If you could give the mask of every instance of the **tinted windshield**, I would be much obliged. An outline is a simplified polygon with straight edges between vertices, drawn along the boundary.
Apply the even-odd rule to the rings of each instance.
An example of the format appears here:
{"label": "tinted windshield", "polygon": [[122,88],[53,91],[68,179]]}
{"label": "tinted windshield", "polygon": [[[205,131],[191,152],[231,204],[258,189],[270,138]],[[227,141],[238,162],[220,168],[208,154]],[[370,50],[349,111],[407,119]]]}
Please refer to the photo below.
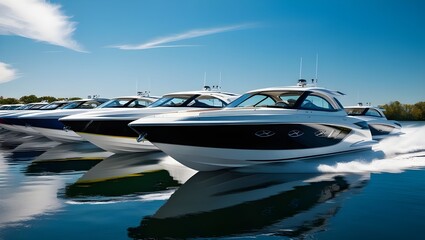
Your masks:
{"label": "tinted windshield", "polygon": [[282,107],[291,108],[295,106],[295,104],[303,93],[304,92],[296,92],[292,91],[288,92],[276,91],[266,91],[264,92],[252,93],[248,93],[243,95],[228,105],[229,108],[238,107]]}
{"label": "tinted windshield", "polygon": [[163,97],[158,100],[150,105],[150,107],[160,107],[158,106],[165,107],[173,107],[182,106],[182,104],[190,99],[194,98],[196,96],[191,95],[188,95],[184,96],[169,96]]}
{"label": "tinted windshield", "polygon": [[25,110],[29,108],[31,108],[29,107],[33,105],[24,105],[22,106],[21,106],[15,109],[18,110]]}
{"label": "tinted windshield", "polygon": [[126,107],[133,108],[143,108],[149,106],[153,101],[145,99],[136,99],[128,103]]}
{"label": "tinted windshield", "polygon": [[82,109],[90,109],[98,107],[101,103],[99,101],[95,100],[89,100],[87,101],[78,101],[72,102],[63,107],[63,109],[77,109],[75,108]]}
{"label": "tinted windshield", "polygon": [[92,109],[97,107],[101,105],[104,102],[100,102],[96,100],[91,100],[87,101],[78,106],[79,109]]}
{"label": "tinted windshield", "polygon": [[149,107],[184,107],[205,108],[220,108],[226,106],[225,102],[213,96],[207,95],[202,95],[197,94],[193,95],[184,95],[166,96],[158,100],[150,105]]}
{"label": "tinted windshield", "polygon": [[348,115],[363,115],[363,114],[365,110],[364,108],[345,108],[345,112],[346,111]]}
{"label": "tinted windshield", "polygon": [[131,102],[134,101],[134,98],[119,98],[115,99],[112,99],[100,105],[99,104],[99,108],[109,108],[124,107]]}
{"label": "tinted windshield", "polygon": [[365,113],[366,116],[381,117],[383,117],[379,111],[375,109],[371,108],[369,108]]}
{"label": "tinted windshield", "polygon": [[379,117],[383,117],[383,116],[378,110],[371,108],[345,108],[345,112],[346,111],[348,115],[356,116],[361,115],[368,116]]}
{"label": "tinted windshield", "polygon": [[146,100],[147,99],[131,98],[118,98],[116,99],[112,99],[100,105],[98,108],[121,108],[125,107],[134,108],[141,108],[146,107],[151,104],[152,101]]}
{"label": "tinted windshield", "polygon": [[40,108],[40,110],[51,110],[56,109],[60,107],[65,105],[66,103],[67,102],[63,102],[59,103],[51,103]]}
{"label": "tinted windshield", "polygon": [[43,107],[44,106],[48,105],[46,104],[34,104],[33,106],[28,109],[35,110],[37,110]]}
{"label": "tinted windshield", "polygon": [[227,104],[223,101],[212,96],[202,96],[202,95],[193,99],[189,102],[187,104],[188,107],[192,107],[209,108],[221,108],[226,106]]}
{"label": "tinted windshield", "polygon": [[249,93],[243,95],[228,105],[229,108],[252,107],[286,108],[287,109],[302,109],[320,111],[337,111],[338,104],[332,105],[332,99],[321,94],[310,91],[306,91],[292,90],[283,89],[281,90],[266,90],[261,92]]}
{"label": "tinted windshield", "polygon": [[76,108],[84,102],[82,101],[73,101],[75,102],[71,102],[64,106],[63,109],[72,109]]}
{"label": "tinted windshield", "polygon": [[300,106],[301,109],[313,110],[322,111],[332,111],[335,109],[334,108],[329,102],[329,101],[322,97],[317,95],[311,94],[312,95],[308,95],[303,101]]}

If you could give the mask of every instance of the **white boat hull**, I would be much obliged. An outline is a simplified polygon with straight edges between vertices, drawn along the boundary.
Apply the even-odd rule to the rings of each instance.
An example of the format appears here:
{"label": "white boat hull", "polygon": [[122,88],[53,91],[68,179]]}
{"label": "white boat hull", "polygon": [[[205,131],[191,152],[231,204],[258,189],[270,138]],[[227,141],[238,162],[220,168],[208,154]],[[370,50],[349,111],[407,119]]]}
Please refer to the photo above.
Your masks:
{"label": "white boat hull", "polygon": [[238,149],[216,148],[202,147],[183,145],[179,145],[159,143],[154,143],[157,147],[184,165],[199,171],[213,171],[228,168],[232,168],[243,167],[267,163],[295,161],[310,158],[322,157],[326,156],[364,150],[369,150],[376,141],[365,141],[349,146],[352,144],[343,142],[334,146],[309,149],[285,150],[260,150]]}
{"label": "white boat hull", "polygon": [[140,152],[159,151],[159,149],[147,140],[141,142],[137,142],[136,138],[132,137],[112,136],[86,133],[78,132],[79,135],[86,140],[103,149],[110,152],[119,153]]}
{"label": "white boat hull", "polygon": [[33,127],[33,128],[44,136],[54,141],[67,143],[65,142],[76,142],[85,141],[83,138],[74,132],[73,131],[65,130],[54,129],[42,128]]}

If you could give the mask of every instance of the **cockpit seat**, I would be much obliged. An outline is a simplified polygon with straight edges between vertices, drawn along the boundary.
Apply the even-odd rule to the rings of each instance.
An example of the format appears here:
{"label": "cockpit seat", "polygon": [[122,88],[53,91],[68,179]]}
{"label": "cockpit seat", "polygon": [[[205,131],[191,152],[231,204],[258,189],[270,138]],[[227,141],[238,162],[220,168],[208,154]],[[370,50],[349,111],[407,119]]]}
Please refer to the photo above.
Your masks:
{"label": "cockpit seat", "polygon": [[284,108],[289,107],[289,106],[288,102],[284,101],[277,101],[275,104],[276,107],[280,107]]}

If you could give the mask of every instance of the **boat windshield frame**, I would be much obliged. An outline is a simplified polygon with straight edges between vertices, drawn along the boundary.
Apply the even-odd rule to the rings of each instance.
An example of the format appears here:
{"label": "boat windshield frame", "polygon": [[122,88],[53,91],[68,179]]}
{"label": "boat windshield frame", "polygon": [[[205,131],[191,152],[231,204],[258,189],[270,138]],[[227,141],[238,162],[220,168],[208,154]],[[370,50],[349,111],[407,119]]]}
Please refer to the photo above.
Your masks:
{"label": "boat windshield frame", "polygon": [[[289,109],[308,110],[321,111],[334,112],[338,111],[343,110],[343,108],[339,101],[335,98],[322,93],[322,92],[306,90],[307,91],[295,90],[268,90],[266,91],[252,92],[244,94],[229,104],[226,108],[250,108],[254,107],[276,108]],[[254,104],[248,105],[244,105],[242,104],[257,96],[264,96],[264,99],[259,99],[259,101]],[[315,98],[322,102],[322,105],[326,103],[326,106],[318,106],[310,101],[311,98]],[[269,99],[275,102],[271,104],[267,104],[263,105],[262,103]]]}
{"label": "boat windshield frame", "polygon": [[28,110],[39,110],[44,106],[49,105],[46,103],[42,103],[38,104],[36,104],[32,105],[29,109],[28,107]]}
{"label": "boat windshield frame", "polygon": [[[183,107],[204,108],[222,108],[228,105],[227,104],[227,103],[221,99],[216,97],[216,96],[211,95],[197,94],[180,94],[178,95],[168,95],[161,98],[154,102],[150,105],[148,106],[149,108],[162,107]],[[204,103],[200,101],[198,101],[199,98],[206,98],[206,97],[219,101],[220,105],[222,106],[209,105]],[[180,99],[182,100],[178,103],[174,103],[173,100],[177,100],[175,99]]]}
{"label": "boat windshield frame", "polygon": [[74,101],[70,102],[63,107],[62,109],[74,109],[79,107],[77,106],[79,106],[83,103],[85,102],[80,100],[81,101],[76,100],[78,101]]}
{"label": "boat windshield frame", "polygon": [[[103,103],[107,101],[106,99],[101,99],[93,98],[95,99],[83,100],[79,100],[73,101],[63,107],[62,109],[92,109],[97,108]],[[97,106],[92,106],[91,103],[95,104]]]}
{"label": "boat windshield frame", "polygon": [[40,108],[40,110],[52,110],[57,109],[63,107],[67,105],[67,102],[53,102]]}
{"label": "boat windshield frame", "polygon": [[14,110],[27,110],[33,106],[33,104],[27,104],[25,105],[24,105],[20,107],[19,107],[16,109]]}
{"label": "boat windshield frame", "polygon": [[[105,102],[98,106],[97,108],[144,108],[152,104],[153,100],[149,100],[145,98],[139,98],[133,97],[135,98],[129,97],[124,97],[120,98],[115,98]],[[146,104],[138,103],[140,102],[144,102]],[[116,106],[112,104],[117,103]],[[121,104],[120,102],[125,102]]]}
{"label": "boat windshield frame", "polygon": [[[353,116],[364,116],[380,118],[386,118],[384,113],[381,111],[373,107],[347,107],[343,109],[346,111],[348,115]],[[371,112],[376,113],[374,114],[367,114]],[[356,110],[359,110],[355,112],[352,112]]]}

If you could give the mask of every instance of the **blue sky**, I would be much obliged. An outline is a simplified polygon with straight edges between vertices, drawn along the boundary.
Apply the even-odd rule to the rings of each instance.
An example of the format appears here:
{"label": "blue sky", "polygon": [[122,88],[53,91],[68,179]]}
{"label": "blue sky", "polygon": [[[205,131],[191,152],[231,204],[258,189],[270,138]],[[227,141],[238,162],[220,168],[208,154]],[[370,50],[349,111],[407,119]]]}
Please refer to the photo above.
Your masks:
{"label": "blue sky", "polygon": [[313,1],[278,0],[274,1],[220,0],[143,1],[129,0],[49,0],[0,0],[0,96],[15,97],[32,94],[39,96],[48,95],[58,97],[86,96],[96,94],[106,97],[135,94],[137,89],[141,91],[149,90],[153,96],[170,92],[202,89],[205,74],[207,85],[217,85],[221,76],[222,90],[239,93],[265,87],[294,85],[299,77],[300,58],[304,59],[302,77],[308,79],[315,78],[316,55],[319,55],[318,77],[320,86],[342,91],[348,95],[341,100],[345,104],[354,104],[360,101],[377,105],[397,100],[407,104],[425,100],[425,1],[362,0],[344,1],[339,0]]}

